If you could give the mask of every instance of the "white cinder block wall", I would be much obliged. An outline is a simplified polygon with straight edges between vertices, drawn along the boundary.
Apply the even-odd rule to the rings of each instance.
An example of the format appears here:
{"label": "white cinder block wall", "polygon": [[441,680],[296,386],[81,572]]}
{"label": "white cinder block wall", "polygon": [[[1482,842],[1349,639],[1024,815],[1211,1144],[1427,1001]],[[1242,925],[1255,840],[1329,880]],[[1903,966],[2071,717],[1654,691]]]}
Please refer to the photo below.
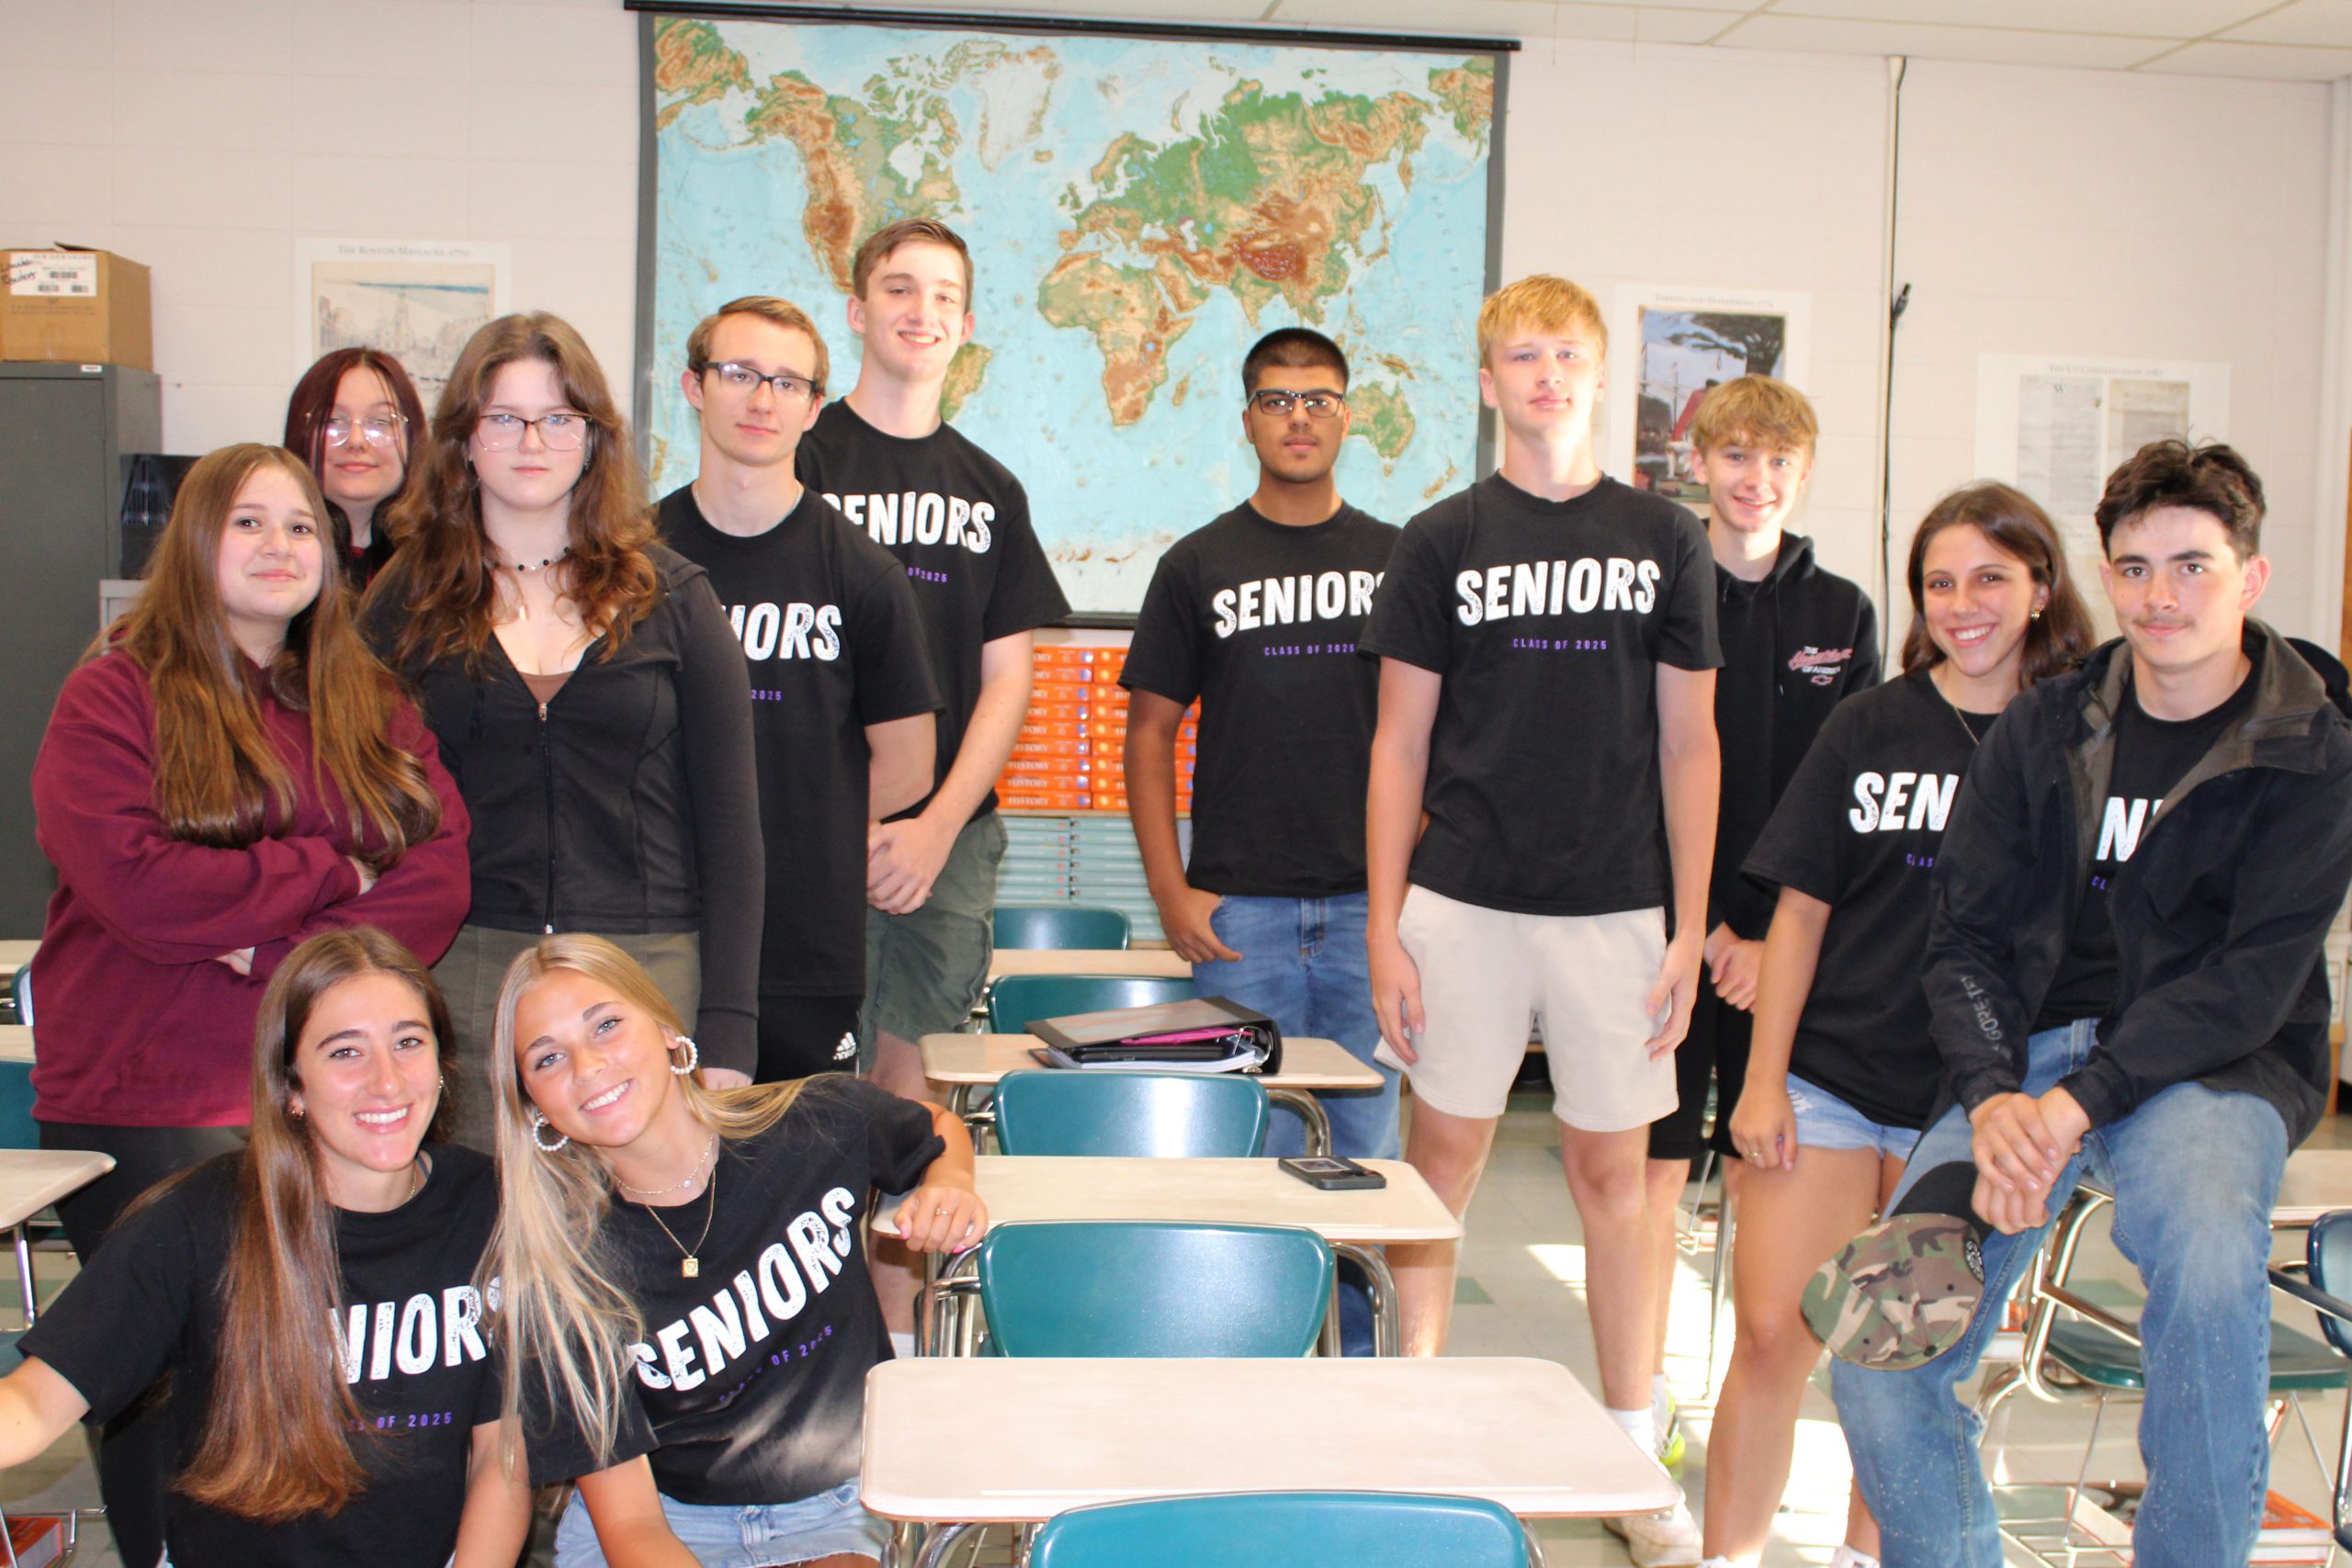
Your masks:
{"label": "white cinder block wall", "polygon": [[[295,237],[502,241],[512,243],[514,303],[563,312],[623,381],[634,345],[639,20],[606,0],[0,0],[0,245],[80,243],[111,248],[153,267],[167,445],[181,452],[277,434],[292,375]],[[2323,337],[2328,282],[2330,98],[2323,86],[1915,62],[1905,90],[1896,279],[1915,286],[1897,346],[1891,469],[1897,545],[1935,494],[1973,476],[1975,355],[1986,351],[2225,360],[2232,364],[2232,432],[2270,481],[2275,620],[2334,644],[2339,500],[2321,480]],[[1826,423],[1818,476],[1804,523],[1834,569],[1876,581],[1876,424],[1889,73],[1878,61],[1533,39],[1510,66],[1504,271],[1562,270],[1608,298],[1620,281],[1804,290],[1813,296],[1810,386]]]}

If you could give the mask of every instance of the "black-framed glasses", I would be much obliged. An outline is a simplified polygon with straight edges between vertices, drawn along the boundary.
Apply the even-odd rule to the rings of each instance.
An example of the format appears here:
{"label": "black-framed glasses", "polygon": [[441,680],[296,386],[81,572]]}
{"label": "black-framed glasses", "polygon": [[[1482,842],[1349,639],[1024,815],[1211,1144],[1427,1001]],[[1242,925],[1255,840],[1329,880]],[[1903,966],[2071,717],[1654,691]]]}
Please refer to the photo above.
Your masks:
{"label": "black-framed glasses", "polygon": [[323,423],[322,429],[326,445],[340,447],[349,443],[356,432],[368,446],[390,446],[399,440],[405,423],[404,416],[395,413],[370,414],[356,423],[345,416],[331,415]]}
{"label": "black-framed glasses", "polygon": [[749,396],[763,382],[773,388],[777,400],[786,403],[808,403],[822,396],[823,389],[820,381],[790,372],[763,373],[747,364],[730,362],[707,362],[694,367],[698,374],[713,374],[728,389]]}
{"label": "black-framed glasses", "polygon": [[478,418],[475,436],[483,450],[505,450],[519,447],[526,430],[536,424],[547,449],[567,451],[580,449],[585,443],[591,421],[585,415],[570,412],[555,412],[532,419],[508,413],[484,413]]}
{"label": "black-framed glasses", "polygon": [[1344,408],[1343,393],[1321,389],[1295,392],[1273,389],[1263,389],[1251,394],[1249,402],[1257,411],[1272,417],[1287,418],[1297,407],[1303,407],[1311,419],[1327,420],[1336,417]]}

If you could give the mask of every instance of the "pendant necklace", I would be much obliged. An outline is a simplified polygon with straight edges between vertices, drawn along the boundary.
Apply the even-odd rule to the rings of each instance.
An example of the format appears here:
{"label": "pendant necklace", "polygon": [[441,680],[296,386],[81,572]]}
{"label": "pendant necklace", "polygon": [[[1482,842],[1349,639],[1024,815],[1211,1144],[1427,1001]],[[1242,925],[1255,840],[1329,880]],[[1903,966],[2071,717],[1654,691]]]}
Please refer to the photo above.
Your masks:
{"label": "pendant necklace", "polygon": [[1944,689],[1941,682],[1931,671],[1930,682],[1970,739],[1973,750],[1981,744],[1981,737],[1968,722],[1967,715]]}
{"label": "pendant necklace", "polygon": [[682,1254],[681,1276],[688,1280],[698,1278],[699,1270],[698,1252],[708,1237],[715,1219],[716,1166],[714,1162],[707,1190],[710,1201],[705,1226],[693,1249],[689,1250],[661,1217],[658,1209],[646,1204],[646,1211]]}

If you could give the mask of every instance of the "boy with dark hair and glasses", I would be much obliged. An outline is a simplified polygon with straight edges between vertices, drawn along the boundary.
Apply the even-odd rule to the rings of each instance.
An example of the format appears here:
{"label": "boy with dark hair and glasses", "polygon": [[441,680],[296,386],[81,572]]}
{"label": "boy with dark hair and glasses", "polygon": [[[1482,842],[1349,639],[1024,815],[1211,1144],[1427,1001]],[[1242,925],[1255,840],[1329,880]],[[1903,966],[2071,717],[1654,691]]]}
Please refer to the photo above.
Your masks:
{"label": "boy with dark hair and glasses", "polygon": [[864,995],[866,838],[871,822],[920,800],[932,787],[938,700],[911,586],[899,562],[797,478],[795,453],[823,401],[829,355],[807,314],[782,299],[752,295],[729,302],[694,329],[680,385],[700,421],[700,472],[662,502],[658,522],[670,546],[706,569],[741,640],[749,668],[768,894],[759,986],[759,1082],[856,1069],[855,1027]]}
{"label": "boy with dark hair and glasses", "polygon": [[[1171,947],[1193,964],[1197,986],[1265,1012],[1288,1034],[1332,1039],[1369,1065],[1379,1040],[1366,965],[1364,800],[1377,700],[1377,670],[1354,646],[1399,530],[1342,502],[1333,471],[1350,430],[1347,360],[1329,337],[1290,327],[1265,335],[1244,359],[1241,432],[1261,465],[1252,497],[1169,547],[1154,570],[1121,680],[1130,693],[1125,759],[1131,817],[1154,901]],[[1340,1155],[1394,1158],[1398,1147],[1396,1070],[1383,1066],[1381,1090],[1322,1096]],[[1180,857],[1172,748],[1182,715],[1196,696],[1202,701],[1189,865]],[[1301,1124],[1286,1115],[1271,1137],[1268,1154],[1302,1151]]]}

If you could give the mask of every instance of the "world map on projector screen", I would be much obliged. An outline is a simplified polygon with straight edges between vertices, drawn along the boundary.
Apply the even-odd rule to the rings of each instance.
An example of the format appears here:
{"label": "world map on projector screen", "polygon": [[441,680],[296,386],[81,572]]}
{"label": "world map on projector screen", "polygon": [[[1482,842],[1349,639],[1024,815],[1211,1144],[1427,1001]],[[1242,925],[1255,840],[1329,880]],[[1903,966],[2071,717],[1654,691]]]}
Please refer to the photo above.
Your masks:
{"label": "world map on projector screen", "polygon": [[1472,476],[1478,450],[1474,317],[1487,283],[1489,164],[1498,57],[1080,35],[1046,38],[958,30],[663,17],[654,28],[649,450],[657,493],[693,477],[696,426],[675,382],[694,322],[741,293],[779,293],[810,311],[831,350],[834,394],[854,384],[858,345],[843,321],[854,250],[866,232],[900,217],[938,217],[974,247],[976,332],[949,374],[947,415],[1023,479],[1040,536],[1080,611],[1134,611],[1165,545],[1249,495],[1258,469],[1240,436],[1240,359],[1261,333],[1300,323],[1334,336],[1351,356],[1353,429],[1338,469],[1345,497],[1397,523]]}

